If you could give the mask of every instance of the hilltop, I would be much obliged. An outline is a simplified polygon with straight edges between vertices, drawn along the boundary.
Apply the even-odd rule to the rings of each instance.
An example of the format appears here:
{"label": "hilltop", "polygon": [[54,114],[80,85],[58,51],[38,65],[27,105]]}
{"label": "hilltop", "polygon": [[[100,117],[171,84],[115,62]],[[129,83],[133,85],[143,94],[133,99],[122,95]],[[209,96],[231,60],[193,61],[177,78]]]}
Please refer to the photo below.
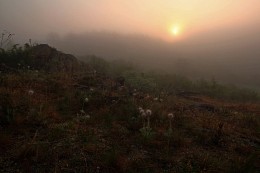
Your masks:
{"label": "hilltop", "polygon": [[97,57],[90,57],[88,61],[82,62],[72,55],[65,54],[47,45],[36,45],[1,52],[0,67],[0,172],[130,172],[239,172],[257,172],[259,165],[258,151],[260,143],[259,132],[259,122],[260,108],[258,95],[254,91],[233,87],[222,86],[215,81],[202,81],[195,83],[182,77],[142,73],[124,64],[110,64]]}
{"label": "hilltop", "polygon": [[13,69],[14,71],[18,69],[25,68],[31,68],[31,70],[39,70],[51,73],[64,71],[63,72],[73,73],[75,71],[83,71],[90,68],[86,66],[88,65],[77,60],[77,58],[70,54],[66,54],[55,49],[46,44],[42,44],[31,46],[26,43],[24,47],[16,47],[19,45],[15,45],[9,50],[1,50],[1,69],[0,70],[4,72],[5,70],[9,69],[9,70]]}

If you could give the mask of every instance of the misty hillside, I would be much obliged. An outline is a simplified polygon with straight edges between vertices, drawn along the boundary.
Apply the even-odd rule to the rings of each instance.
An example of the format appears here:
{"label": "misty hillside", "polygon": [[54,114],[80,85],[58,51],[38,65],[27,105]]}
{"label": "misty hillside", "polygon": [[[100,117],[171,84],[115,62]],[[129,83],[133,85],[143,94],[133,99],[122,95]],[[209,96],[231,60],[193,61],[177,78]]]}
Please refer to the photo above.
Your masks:
{"label": "misty hillside", "polygon": [[189,172],[202,173],[221,172],[225,173],[240,172],[249,172],[256,173],[259,169],[257,152],[260,144],[259,133],[260,98],[258,94],[252,90],[231,86],[223,85],[214,80],[204,80],[192,81],[182,76],[147,72],[125,61],[107,61],[94,55],[85,57],[83,63],[72,55],[69,55],[47,45],[31,45],[25,44],[24,48],[16,46],[9,50],[0,49],[0,172],[7,173],[19,172],[23,173],[34,172],[42,173],[47,172],[104,172],[108,173],[121,172],[149,172],[153,173],[164,172],[184,173]]}
{"label": "misty hillside", "polygon": [[[214,78],[219,81],[228,84],[234,84],[259,90],[260,86],[259,80],[260,76],[259,63],[260,52],[259,45],[259,36],[252,35],[248,32],[242,34],[231,30],[224,31],[214,31],[208,33],[204,33],[202,38],[198,35],[187,40],[171,43],[162,40],[140,35],[126,35],[114,33],[98,32],[91,32],[83,34],[72,34],[62,37],[54,34],[50,36],[48,42],[62,50],[70,52],[79,56],[90,55],[95,55],[110,61],[115,59],[124,60],[135,64],[146,70],[154,70],[172,74],[176,73],[194,79],[198,79],[202,78],[209,79]],[[219,37],[219,32],[225,34]]]}
{"label": "misty hillside", "polygon": [[0,173],[258,173],[260,169],[260,132],[260,0],[133,0],[129,1],[117,0],[57,0],[53,1],[39,0],[0,0]]}

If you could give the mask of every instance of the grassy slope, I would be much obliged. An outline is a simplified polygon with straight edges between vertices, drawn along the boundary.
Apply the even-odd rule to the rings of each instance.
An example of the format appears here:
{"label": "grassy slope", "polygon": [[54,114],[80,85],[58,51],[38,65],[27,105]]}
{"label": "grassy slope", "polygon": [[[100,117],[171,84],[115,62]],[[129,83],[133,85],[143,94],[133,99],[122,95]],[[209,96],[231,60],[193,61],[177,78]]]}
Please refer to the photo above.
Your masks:
{"label": "grassy slope", "polygon": [[[179,172],[253,172],[259,169],[257,154],[259,154],[259,125],[260,105],[255,103],[236,103],[219,101],[202,95],[180,96],[161,94],[162,101],[155,101],[154,98],[159,96],[152,93],[137,91],[133,95],[128,87],[118,89],[114,80],[106,76],[87,73],[73,76],[62,73],[53,75],[28,70],[15,74],[1,75],[0,90],[1,104],[0,115],[1,119],[0,142],[0,172],[15,172],[19,170],[23,172]],[[138,106],[152,110],[151,124],[152,134],[146,138],[140,131],[144,120],[139,115]],[[172,121],[172,133],[167,133],[169,126],[169,119],[167,115],[170,111],[175,115]],[[84,102],[85,97],[89,98],[89,102]],[[29,89],[35,92],[29,95]]]}

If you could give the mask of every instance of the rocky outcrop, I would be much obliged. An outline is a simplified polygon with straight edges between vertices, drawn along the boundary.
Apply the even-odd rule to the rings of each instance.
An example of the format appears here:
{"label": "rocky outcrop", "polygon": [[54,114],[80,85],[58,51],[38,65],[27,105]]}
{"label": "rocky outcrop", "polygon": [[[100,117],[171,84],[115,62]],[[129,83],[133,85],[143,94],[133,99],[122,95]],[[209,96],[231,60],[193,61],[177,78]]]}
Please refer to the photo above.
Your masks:
{"label": "rocky outcrop", "polygon": [[77,58],[72,55],[63,53],[53,48],[46,44],[41,44],[31,48],[30,53],[31,59],[33,62],[33,68],[43,70],[50,72],[62,72],[60,71],[69,72],[73,72],[81,70],[84,68],[87,68],[86,65],[81,62],[77,60]]}

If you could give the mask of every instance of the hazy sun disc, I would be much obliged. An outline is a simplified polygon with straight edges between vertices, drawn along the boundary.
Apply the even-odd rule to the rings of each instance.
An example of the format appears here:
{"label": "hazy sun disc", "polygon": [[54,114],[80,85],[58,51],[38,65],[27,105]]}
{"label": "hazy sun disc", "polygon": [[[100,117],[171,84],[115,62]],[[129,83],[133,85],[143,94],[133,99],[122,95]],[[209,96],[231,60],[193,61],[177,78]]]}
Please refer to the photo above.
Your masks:
{"label": "hazy sun disc", "polygon": [[175,36],[179,35],[180,31],[180,28],[177,26],[173,26],[171,30],[172,34]]}

